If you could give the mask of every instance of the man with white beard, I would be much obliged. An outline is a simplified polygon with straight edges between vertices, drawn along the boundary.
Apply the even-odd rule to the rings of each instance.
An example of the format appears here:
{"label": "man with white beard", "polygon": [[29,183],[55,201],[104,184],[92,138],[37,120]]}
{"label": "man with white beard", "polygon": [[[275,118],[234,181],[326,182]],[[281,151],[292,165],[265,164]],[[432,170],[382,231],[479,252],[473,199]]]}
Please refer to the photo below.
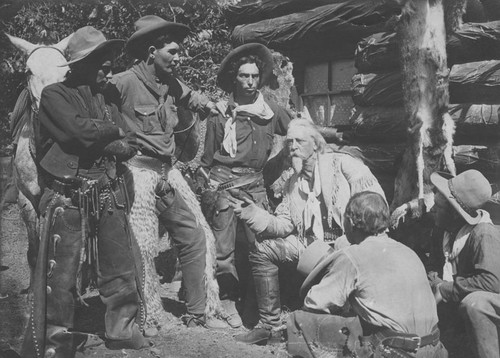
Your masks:
{"label": "man with white beard", "polygon": [[231,197],[231,204],[237,217],[243,220],[256,235],[258,242],[249,257],[256,290],[260,321],[252,331],[234,337],[238,341],[250,344],[264,344],[280,339],[282,324],[280,320],[281,311],[278,273],[280,264],[297,264],[299,256],[306,247],[317,239],[332,243],[343,234],[343,217],[347,203],[353,194],[364,191],[372,191],[380,194],[385,198],[382,188],[367,166],[360,160],[345,152],[334,151],[326,147],[326,142],[313,123],[304,119],[295,119],[290,122],[286,140],[290,155],[294,172],[285,184],[282,203],[277,207],[274,215],[267,212],[248,199],[240,200]]}

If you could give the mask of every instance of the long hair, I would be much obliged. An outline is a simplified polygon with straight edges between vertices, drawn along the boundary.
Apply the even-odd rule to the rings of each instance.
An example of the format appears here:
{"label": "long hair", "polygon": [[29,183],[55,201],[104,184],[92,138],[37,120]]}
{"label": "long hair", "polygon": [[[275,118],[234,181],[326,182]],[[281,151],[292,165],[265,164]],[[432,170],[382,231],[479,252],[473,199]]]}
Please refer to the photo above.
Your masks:
{"label": "long hair", "polygon": [[[244,56],[232,62],[227,73],[232,82],[234,82],[235,81],[238,74],[239,69],[243,64],[247,64],[255,63],[259,71],[259,77],[262,75],[264,67],[264,63],[262,61],[258,56],[252,55],[247,55],[249,56]],[[261,78],[258,80],[261,81]],[[260,82],[259,83],[260,86]]]}

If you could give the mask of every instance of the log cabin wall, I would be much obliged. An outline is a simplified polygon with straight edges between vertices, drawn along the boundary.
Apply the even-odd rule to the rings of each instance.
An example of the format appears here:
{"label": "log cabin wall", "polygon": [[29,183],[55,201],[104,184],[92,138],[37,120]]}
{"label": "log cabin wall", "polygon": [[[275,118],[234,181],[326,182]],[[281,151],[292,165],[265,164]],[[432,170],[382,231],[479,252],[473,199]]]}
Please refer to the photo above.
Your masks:
{"label": "log cabin wall", "polygon": [[[391,29],[391,19],[399,11],[383,2],[371,0],[249,0],[227,8],[227,18],[235,27],[231,37],[235,46],[249,42],[259,42],[288,56],[293,61],[298,110],[303,105],[307,106],[313,119],[317,124],[336,127],[341,130],[351,130],[354,134],[353,144],[358,145],[369,160],[370,167],[381,182],[389,200],[392,200],[393,182],[400,155],[406,144],[407,127],[402,106],[402,96],[397,42]],[[479,169],[493,182],[500,178],[498,141],[500,137],[498,108],[500,101],[500,43],[500,0],[468,0],[463,18],[464,24],[454,33],[448,34],[447,41],[448,64],[450,68],[450,113],[458,125],[455,137],[455,160],[459,172],[471,168]]]}

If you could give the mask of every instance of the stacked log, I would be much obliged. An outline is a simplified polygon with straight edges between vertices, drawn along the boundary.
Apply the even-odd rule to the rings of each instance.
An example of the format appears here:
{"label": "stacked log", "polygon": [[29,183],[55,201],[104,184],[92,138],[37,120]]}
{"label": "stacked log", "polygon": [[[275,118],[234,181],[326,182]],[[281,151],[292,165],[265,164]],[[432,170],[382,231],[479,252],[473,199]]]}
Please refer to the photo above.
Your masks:
{"label": "stacked log", "polygon": [[[315,56],[321,56],[337,54],[342,51],[352,54],[355,44],[364,37],[383,30],[384,24],[394,13],[395,9],[383,2],[375,2],[363,0],[312,0],[308,1],[298,0],[264,0],[244,5],[230,6],[226,11],[227,17],[232,24],[238,24],[232,32],[231,39],[235,45],[252,42],[258,42],[293,57],[296,62],[300,58],[310,58],[312,50]],[[324,46],[327,44],[338,44],[335,46]]]}
{"label": "stacked log", "polygon": [[[497,180],[500,169],[499,149],[496,145],[500,139],[500,59],[500,20],[486,23],[467,23],[454,33],[447,35],[447,51],[449,71],[449,85],[450,101],[449,112],[456,124],[454,158],[459,172],[472,168],[480,170],[491,180]],[[377,141],[401,143],[407,140],[408,125],[403,108],[402,88],[398,45],[395,33],[386,32],[374,34],[360,41],[357,46],[355,58],[355,65],[359,72],[354,76],[352,81],[354,108],[350,119],[356,139],[364,142]]]}

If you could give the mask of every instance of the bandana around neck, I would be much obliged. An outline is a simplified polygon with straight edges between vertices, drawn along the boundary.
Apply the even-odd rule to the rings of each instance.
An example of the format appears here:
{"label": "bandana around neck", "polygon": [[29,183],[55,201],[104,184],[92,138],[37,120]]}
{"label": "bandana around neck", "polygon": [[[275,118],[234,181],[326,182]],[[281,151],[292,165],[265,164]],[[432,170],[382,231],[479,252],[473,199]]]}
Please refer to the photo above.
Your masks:
{"label": "bandana around neck", "polygon": [[309,182],[303,175],[300,175],[298,179],[299,190],[303,193],[307,195],[307,199],[303,213],[303,236],[307,230],[311,228],[313,233],[318,240],[324,241],[324,232],[323,228],[320,202],[318,197],[321,193],[321,184],[319,172],[319,165],[316,163],[312,180],[313,182],[313,190],[310,189]]}
{"label": "bandana around neck", "polygon": [[253,116],[256,116],[262,119],[269,120],[274,116],[274,112],[265,101],[262,94],[259,90],[256,101],[253,103],[245,105],[238,105],[234,100],[233,94],[231,94],[226,108],[222,113],[226,113],[228,107],[230,108],[235,107],[232,111],[232,117],[229,117],[225,125],[224,131],[223,146],[229,155],[233,158],[236,156],[237,149],[236,130],[236,118],[238,113],[246,113]]}

